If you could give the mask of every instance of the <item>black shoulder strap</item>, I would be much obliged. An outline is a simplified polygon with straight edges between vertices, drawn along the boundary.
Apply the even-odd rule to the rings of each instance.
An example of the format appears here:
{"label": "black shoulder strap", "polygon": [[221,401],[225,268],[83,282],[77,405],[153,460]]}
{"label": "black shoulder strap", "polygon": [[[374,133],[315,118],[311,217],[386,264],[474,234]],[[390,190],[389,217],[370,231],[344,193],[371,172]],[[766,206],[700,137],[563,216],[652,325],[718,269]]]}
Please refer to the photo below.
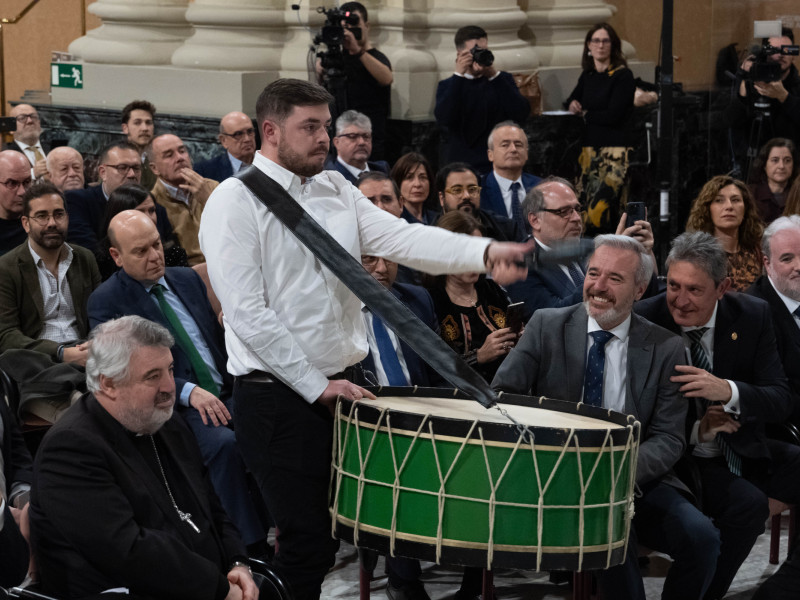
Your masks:
{"label": "black shoulder strap", "polygon": [[484,379],[466,364],[436,333],[426,326],[401,302],[382,286],[333,238],[275,181],[257,168],[251,165],[235,174],[253,193],[315,257],[339,279],[375,314],[391,327],[401,339],[449,382],[488,408],[495,403],[496,395]]}

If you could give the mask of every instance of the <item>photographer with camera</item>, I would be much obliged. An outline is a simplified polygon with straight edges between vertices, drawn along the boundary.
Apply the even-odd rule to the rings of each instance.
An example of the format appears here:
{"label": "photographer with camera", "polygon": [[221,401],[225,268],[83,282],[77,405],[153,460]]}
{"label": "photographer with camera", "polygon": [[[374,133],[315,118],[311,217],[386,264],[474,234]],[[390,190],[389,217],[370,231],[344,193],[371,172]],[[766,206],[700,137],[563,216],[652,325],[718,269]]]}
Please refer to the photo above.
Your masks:
{"label": "photographer with camera", "polygon": [[[385,129],[390,110],[390,86],[394,79],[390,61],[383,53],[373,47],[369,39],[368,10],[359,2],[345,2],[336,10],[325,12],[328,18],[320,39],[328,46],[327,52],[319,54],[320,58],[317,62],[318,81],[336,97],[336,111],[334,118],[347,110],[355,110],[368,116],[372,125],[372,160],[384,159]],[[340,16],[339,25],[343,28],[341,39],[328,23]],[[343,79],[343,93],[336,92],[339,84],[335,79]]]}
{"label": "photographer with camera", "polygon": [[488,173],[492,166],[487,157],[486,148],[487,139],[495,124],[508,120],[523,124],[530,111],[530,104],[521,94],[511,74],[497,70],[494,66],[494,56],[488,47],[487,32],[478,26],[464,26],[455,33],[456,58],[454,75],[438,83],[434,115],[438,124],[443,130],[443,163],[466,162],[483,174]]}
{"label": "photographer with camera", "polygon": [[752,159],[766,142],[775,137],[789,138],[796,144],[800,143],[800,76],[793,62],[793,55],[798,55],[791,28],[783,27],[780,36],[762,38],[762,47],[753,49],[742,64],[737,75],[735,86],[738,92],[725,111],[725,119],[730,128],[735,154]]}

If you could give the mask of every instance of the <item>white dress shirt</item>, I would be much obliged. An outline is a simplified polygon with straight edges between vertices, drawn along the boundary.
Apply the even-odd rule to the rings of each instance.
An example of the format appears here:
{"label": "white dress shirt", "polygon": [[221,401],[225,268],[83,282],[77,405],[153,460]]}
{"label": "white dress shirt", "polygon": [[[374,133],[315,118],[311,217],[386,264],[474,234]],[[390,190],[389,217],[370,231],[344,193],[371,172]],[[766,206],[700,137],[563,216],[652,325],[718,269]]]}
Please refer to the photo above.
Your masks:
{"label": "white dress shirt", "polygon": [[772,279],[768,277],[769,281],[776,293],[784,304],[789,312],[792,316],[796,325],[800,328],[800,319],[795,313],[798,307],[800,307],[800,302],[789,297],[780,292],[776,287]]}
{"label": "white dress shirt", "polygon": [[[373,315],[365,306],[363,311],[369,350],[372,354],[374,365],[375,375],[377,379],[377,383],[382,386],[389,386],[390,383],[384,369],[378,344],[375,335],[373,325]],[[391,328],[385,327],[388,335],[397,356],[399,364],[407,382],[411,383],[411,379],[398,337]]]}
{"label": "white dress shirt", "polygon": [[[236,377],[257,370],[268,371],[311,403],[327,388],[327,378],[364,359],[368,348],[361,302],[252,194],[240,180],[231,177],[215,188],[204,210],[199,233],[200,246],[207,259],[209,277],[223,308],[229,372]],[[253,164],[277,182],[359,262],[361,254],[384,257],[412,268],[436,274],[484,271],[483,256],[490,239],[450,233],[438,228],[410,224],[376,207],[337,171],[324,171],[306,181],[256,152]]]}
{"label": "white dress shirt", "polygon": [[[699,441],[699,428],[700,420],[695,420],[690,436],[690,444],[694,446],[693,455],[706,458],[721,456],[721,452],[715,440],[704,442]],[[708,328],[701,338],[700,343],[707,356],[709,362],[713,370],[714,340],[715,325],[718,307],[717,303],[711,317],[707,323],[702,326]],[[738,388],[732,380],[725,380],[729,383],[731,390],[731,399],[723,407],[724,411],[733,415],[740,415],[739,396]],[[684,332],[697,329],[701,327],[681,327],[687,360],[687,364],[692,365],[691,350],[690,352],[691,342]],[[690,397],[688,401],[694,401]]]}
{"label": "white dress shirt", "polygon": [[[603,377],[603,408],[608,409],[625,414],[627,370],[627,354],[631,317],[630,313],[627,318],[617,326],[608,331],[614,335],[605,345],[605,361]],[[603,330],[593,317],[588,317],[586,356],[595,341],[590,332]]]}
{"label": "white dress shirt", "polygon": [[361,174],[370,170],[367,164],[364,169],[360,169],[347,163],[343,160],[341,156],[337,156],[337,162],[346,168],[349,173],[357,180]]}
{"label": "white dress shirt", "polygon": [[25,155],[32,166],[31,171],[31,178],[35,180],[34,168],[36,161],[36,156],[34,150],[34,148],[38,149],[42,156],[46,158],[46,154],[39,140],[34,145],[29,145],[16,139],[15,142]]}
{"label": "white dress shirt", "polygon": [[[564,264],[558,264],[558,266],[567,277],[574,284],[578,287],[578,283],[574,280],[570,274],[568,267]],[[552,249],[534,236],[535,241],[540,247],[540,248],[546,252]],[[582,272],[585,272],[581,264],[577,262],[574,262],[575,267]]]}
{"label": "white dress shirt", "polygon": [[42,327],[39,338],[61,343],[70,343],[79,339],[79,333],[74,306],[68,279],[67,273],[73,259],[73,251],[67,244],[63,244],[58,265],[57,276],[50,272],[42,259],[34,250],[28,241],[29,249],[35,265],[43,302]]}
{"label": "white dress shirt", "polygon": [[501,192],[506,211],[506,216],[513,219],[515,217],[512,213],[512,198],[511,187],[513,183],[519,183],[520,187],[519,198],[520,204],[525,197],[525,190],[521,176],[515,180],[510,180],[501,176],[494,170],[494,176]]}

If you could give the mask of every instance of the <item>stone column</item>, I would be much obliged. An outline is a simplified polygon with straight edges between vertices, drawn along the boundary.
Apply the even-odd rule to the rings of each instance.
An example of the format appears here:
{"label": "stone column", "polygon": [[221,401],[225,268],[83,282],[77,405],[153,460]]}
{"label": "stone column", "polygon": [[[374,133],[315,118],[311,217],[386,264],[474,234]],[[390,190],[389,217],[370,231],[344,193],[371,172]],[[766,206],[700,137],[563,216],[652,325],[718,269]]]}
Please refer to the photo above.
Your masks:
{"label": "stone column", "polygon": [[69,51],[85,62],[96,63],[138,65],[150,65],[169,64],[172,54],[191,33],[192,29],[185,17],[188,0],[99,0],[89,5],[88,10],[102,19],[103,24],[70,44]]}

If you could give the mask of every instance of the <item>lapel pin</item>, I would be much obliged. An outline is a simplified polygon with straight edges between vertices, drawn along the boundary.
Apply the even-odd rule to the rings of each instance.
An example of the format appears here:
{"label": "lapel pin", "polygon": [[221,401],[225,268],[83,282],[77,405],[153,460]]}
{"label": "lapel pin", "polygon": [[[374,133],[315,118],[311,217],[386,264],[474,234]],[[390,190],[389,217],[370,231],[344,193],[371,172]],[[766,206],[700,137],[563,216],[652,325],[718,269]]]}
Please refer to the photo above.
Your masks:
{"label": "lapel pin", "polygon": [[738,338],[738,334],[735,332],[734,331],[731,335],[731,339],[734,341],[736,341]]}

